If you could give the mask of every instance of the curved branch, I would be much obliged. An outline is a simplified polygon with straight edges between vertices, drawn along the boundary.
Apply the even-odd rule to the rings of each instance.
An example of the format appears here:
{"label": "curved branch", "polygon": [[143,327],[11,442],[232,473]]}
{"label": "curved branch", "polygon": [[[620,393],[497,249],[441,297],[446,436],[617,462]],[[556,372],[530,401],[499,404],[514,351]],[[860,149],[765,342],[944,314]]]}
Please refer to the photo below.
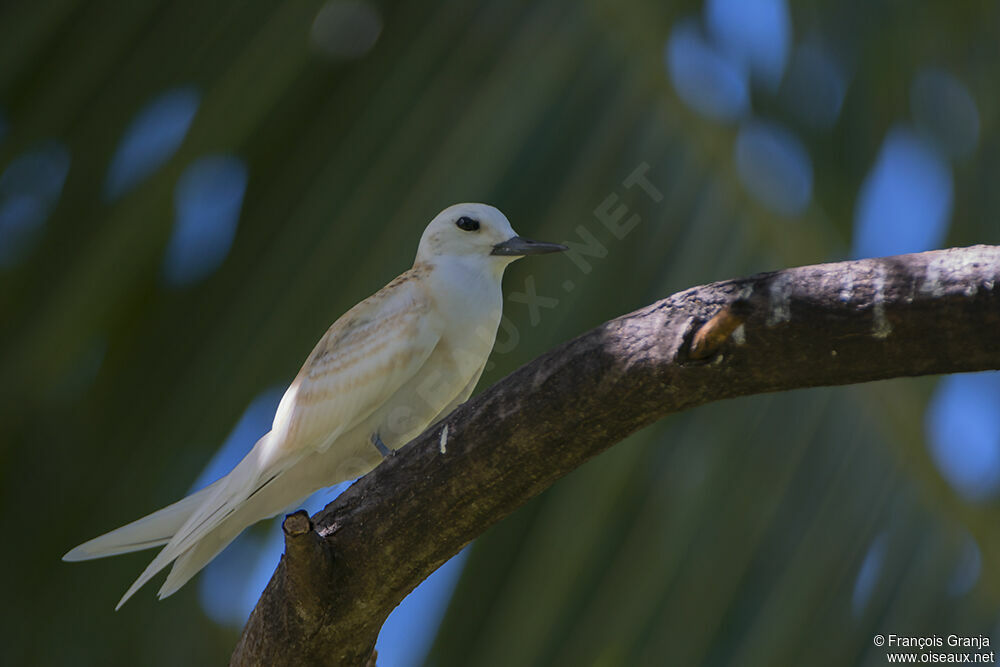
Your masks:
{"label": "curved branch", "polygon": [[534,360],[462,406],[343,493],[313,519],[325,549],[307,548],[310,560],[323,553],[327,564],[309,567],[312,591],[323,591],[322,613],[296,600],[292,590],[302,590],[302,568],[288,562],[301,556],[289,548],[248,622],[232,658],[234,665],[363,665],[371,659],[378,632],[389,613],[417,584],[482,532],[596,454],[665,415],[726,398],[805,387],[846,384],[896,377],[1000,368],[1000,246],[973,247],[796,268],[692,288],[600,326]]}

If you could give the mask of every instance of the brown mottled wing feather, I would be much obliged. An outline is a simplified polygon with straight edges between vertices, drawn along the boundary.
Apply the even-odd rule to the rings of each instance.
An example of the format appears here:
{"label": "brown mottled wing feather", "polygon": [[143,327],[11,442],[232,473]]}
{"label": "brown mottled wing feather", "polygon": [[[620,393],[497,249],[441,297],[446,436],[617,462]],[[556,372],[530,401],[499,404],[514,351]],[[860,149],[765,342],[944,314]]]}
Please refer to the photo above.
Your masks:
{"label": "brown mottled wing feather", "polygon": [[276,414],[272,433],[282,435],[278,448],[284,452],[325,449],[341,434],[356,426],[381,405],[420,369],[440,340],[442,326],[432,307],[432,302],[418,281],[404,274],[400,278],[353,308],[333,324],[316,346],[283,398]]}

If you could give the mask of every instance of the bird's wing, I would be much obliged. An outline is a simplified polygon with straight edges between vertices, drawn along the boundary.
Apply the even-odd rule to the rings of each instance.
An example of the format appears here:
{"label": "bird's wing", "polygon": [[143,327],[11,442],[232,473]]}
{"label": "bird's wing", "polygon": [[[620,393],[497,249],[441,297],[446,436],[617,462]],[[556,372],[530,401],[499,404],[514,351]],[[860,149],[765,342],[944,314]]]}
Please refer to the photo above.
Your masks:
{"label": "bird's wing", "polygon": [[[376,294],[363,301],[337,320],[320,340],[280,402],[271,431],[260,439],[248,455],[223,479],[157,555],[119,602],[118,608],[156,573],[190,550],[256,494],[309,453],[329,446],[339,435],[358,425],[380,406],[421,368],[439,341],[444,327],[434,311],[432,300],[414,277],[405,273]],[[214,553],[170,577],[160,595],[169,595],[192,576]]]}
{"label": "bird's wing", "polygon": [[381,291],[354,307],[333,324],[316,346],[282,399],[275,416],[272,433],[280,434],[280,446],[286,453],[323,450],[340,435],[358,425],[389,398],[420,369],[437,345],[443,332],[443,323],[436,314],[430,297],[420,284],[419,279],[404,274]]}

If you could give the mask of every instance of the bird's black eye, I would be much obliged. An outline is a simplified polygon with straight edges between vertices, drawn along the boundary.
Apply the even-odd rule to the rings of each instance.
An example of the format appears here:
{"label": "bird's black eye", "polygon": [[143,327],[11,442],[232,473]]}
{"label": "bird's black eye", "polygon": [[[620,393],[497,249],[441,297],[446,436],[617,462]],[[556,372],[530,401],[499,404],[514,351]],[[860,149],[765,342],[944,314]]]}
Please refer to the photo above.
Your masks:
{"label": "bird's black eye", "polygon": [[462,216],[456,221],[456,225],[461,229],[465,231],[477,231],[481,225],[478,221],[467,216]]}

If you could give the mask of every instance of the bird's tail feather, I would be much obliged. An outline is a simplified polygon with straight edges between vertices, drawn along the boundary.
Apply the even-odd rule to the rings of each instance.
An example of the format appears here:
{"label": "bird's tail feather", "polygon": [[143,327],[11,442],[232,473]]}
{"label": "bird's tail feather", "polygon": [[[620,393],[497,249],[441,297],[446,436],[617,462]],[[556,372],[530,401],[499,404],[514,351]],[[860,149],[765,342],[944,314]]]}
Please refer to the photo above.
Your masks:
{"label": "bird's tail feather", "polygon": [[168,506],[110,532],[88,541],[74,548],[63,556],[63,561],[79,561],[112,556],[159,546],[168,542],[212,492],[219,481]]}
{"label": "bird's tail feather", "polygon": [[284,467],[281,472],[263,476],[256,488],[239,507],[236,511],[230,514],[177,558],[158,594],[160,599],[166,598],[178,590],[210,562],[248,526],[257,521],[290,511],[310,494],[315,483],[311,473],[315,468],[307,461],[297,467]]}
{"label": "bird's tail feather", "polygon": [[158,592],[159,599],[164,599],[177,591],[218,555],[225,548],[250,524],[264,517],[258,516],[253,510],[257,508],[248,507],[253,501],[251,500],[239,511],[224,521],[211,532],[207,534],[175,560],[164,583]]}
{"label": "bird's tail feather", "polygon": [[250,507],[238,515],[233,516],[249,500],[298,460],[289,457],[283,458],[278,469],[263,463],[269,451],[265,444],[266,434],[248,455],[225,477],[216,484],[212,492],[206,496],[123,596],[116,609],[120,608],[129,598],[154,576],[172,562],[176,561],[174,568],[160,592],[161,599],[174,592],[195,574],[249,525],[267,515],[254,513]]}

